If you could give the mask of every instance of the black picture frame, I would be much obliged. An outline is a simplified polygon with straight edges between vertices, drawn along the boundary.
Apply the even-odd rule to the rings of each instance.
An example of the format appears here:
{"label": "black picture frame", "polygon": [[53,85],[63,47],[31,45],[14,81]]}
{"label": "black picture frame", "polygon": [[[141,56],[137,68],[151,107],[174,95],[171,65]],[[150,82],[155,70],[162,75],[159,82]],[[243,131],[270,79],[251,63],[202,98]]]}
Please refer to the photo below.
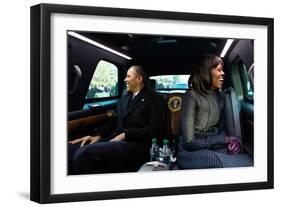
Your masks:
{"label": "black picture frame", "polygon": [[[269,189],[273,188],[274,182],[274,157],[273,136],[274,132],[273,101],[274,93],[273,72],[274,51],[273,47],[274,41],[274,20],[270,18],[235,16],[187,13],[160,11],[111,8],[80,6],[65,5],[45,4],[42,4],[31,7],[31,85],[31,161],[30,190],[31,200],[36,202],[45,203],[79,201],[113,199],[153,196],[158,196],[201,193],[232,191],[250,190],[259,189]],[[50,155],[51,147],[50,139],[51,121],[51,98],[50,43],[50,37],[51,27],[50,16],[55,13],[81,15],[92,15],[118,17],[125,17],[153,19],[187,21],[213,23],[225,23],[247,25],[261,25],[267,27],[267,75],[268,79],[267,92],[268,93],[267,102],[267,181],[244,183],[175,187],[113,191],[99,192],[91,192],[64,194],[51,194],[51,175],[50,171],[51,167]]]}

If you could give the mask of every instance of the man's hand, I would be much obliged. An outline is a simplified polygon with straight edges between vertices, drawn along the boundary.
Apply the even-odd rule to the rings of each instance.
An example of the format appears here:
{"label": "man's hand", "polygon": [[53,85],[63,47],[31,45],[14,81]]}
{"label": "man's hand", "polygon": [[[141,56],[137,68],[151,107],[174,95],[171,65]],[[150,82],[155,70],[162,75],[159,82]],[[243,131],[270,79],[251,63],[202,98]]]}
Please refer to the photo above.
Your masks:
{"label": "man's hand", "polygon": [[71,144],[76,144],[81,143],[80,147],[83,147],[88,141],[90,145],[91,144],[98,142],[100,139],[101,141],[101,136],[99,135],[95,136],[91,136],[89,135],[84,137],[71,141],[68,142]]}
{"label": "man's hand", "polygon": [[115,141],[121,141],[125,139],[125,133],[122,133],[118,135],[117,136],[110,140],[110,142]]}

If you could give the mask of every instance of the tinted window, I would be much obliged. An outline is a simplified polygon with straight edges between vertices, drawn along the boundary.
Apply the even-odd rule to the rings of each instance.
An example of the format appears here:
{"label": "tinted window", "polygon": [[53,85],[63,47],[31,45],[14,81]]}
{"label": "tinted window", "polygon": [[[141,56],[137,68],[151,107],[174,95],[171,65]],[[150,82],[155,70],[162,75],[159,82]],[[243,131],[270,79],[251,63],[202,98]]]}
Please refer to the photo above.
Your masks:
{"label": "tinted window", "polygon": [[239,65],[239,70],[241,78],[242,85],[243,89],[244,96],[248,99],[253,99],[254,92],[252,86],[250,82],[247,68],[243,63],[244,62],[240,62]]}
{"label": "tinted window", "polygon": [[86,99],[100,98],[113,97],[118,96],[118,69],[114,64],[101,60],[98,64],[95,70],[94,74],[90,83],[88,91],[86,97]]}
{"label": "tinted window", "polygon": [[161,90],[184,90],[188,89],[188,80],[190,75],[163,75],[161,76],[153,76],[149,78],[151,79],[155,79],[156,81],[156,88],[158,91]]}

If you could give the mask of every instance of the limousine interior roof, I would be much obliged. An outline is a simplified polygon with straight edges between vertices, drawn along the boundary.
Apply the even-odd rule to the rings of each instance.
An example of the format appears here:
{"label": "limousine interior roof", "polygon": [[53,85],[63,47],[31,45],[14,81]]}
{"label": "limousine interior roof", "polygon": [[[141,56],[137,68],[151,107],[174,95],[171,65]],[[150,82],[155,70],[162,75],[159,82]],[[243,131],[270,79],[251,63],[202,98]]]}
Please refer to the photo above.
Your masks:
{"label": "limousine interior roof", "polygon": [[217,38],[206,38],[175,36],[154,35],[140,34],[101,33],[93,32],[76,32],[94,41],[104,45],[129,56],[132,57],[131,64],[136,63],[144,65],[150,72],[149,75],[166,74],[179,74],[186,70],[188,74],[190,73],[196,60],[201,56],[205,54],[216,54],[220,55],[221,51],[222,51],[227,39]]}

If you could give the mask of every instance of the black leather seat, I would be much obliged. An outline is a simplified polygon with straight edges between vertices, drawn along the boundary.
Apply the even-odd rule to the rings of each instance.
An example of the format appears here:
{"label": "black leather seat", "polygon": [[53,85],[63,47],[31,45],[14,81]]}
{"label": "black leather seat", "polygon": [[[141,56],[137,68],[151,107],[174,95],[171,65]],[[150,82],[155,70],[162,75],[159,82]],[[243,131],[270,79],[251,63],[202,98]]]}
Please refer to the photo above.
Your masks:
{"label": "black leather seat", "polygon": [[243,139],[243,135],[242,126],[241,128],[243,121],[241,115],[241,106],[234,89],[230,87],[224,91],[225,97],[225,110],[224,114],[225,118],[225,126],[226,134],[230,136],[234,136],[240,138],[241,138],[242,144],[244,151],[246,151],[248,155],[252,157],[252,152],[248,151],[245,147],[245,143]]}
{"label": "black leather seat", "polygon": [[224,91],[225,97],[225,122],[226,134],[231,136],[240,137],[241,137],[242,133],[241,132],[241,108],[240,103],[237,98],[236,94],[233,88],[230,87]]}
{"label": "black leather seat", "polygon": [[[162,120],[166,121],[163,123],[166,123],[167,116],[166,115],[166,110],[167,106],[165,102],[165,98],[162,96],[158,94],[157,93],[156,84],[156,80],[152,79],[148,79],[147,83],[147,87],[153,92],[154,92],[158,99],[158,106],[155,107],[160,107],[162,108],[161,112],[162,110]],[[163,140],[164,134],[165,133],[163,130],[163,135],[157,139],[159,144],[162,143],[162,138]]]}
{"label": "black leather seat", "polygon": [[147,84],[147,86],[151,91],[156,92],[156,80],[152,79],[148,79]]}

